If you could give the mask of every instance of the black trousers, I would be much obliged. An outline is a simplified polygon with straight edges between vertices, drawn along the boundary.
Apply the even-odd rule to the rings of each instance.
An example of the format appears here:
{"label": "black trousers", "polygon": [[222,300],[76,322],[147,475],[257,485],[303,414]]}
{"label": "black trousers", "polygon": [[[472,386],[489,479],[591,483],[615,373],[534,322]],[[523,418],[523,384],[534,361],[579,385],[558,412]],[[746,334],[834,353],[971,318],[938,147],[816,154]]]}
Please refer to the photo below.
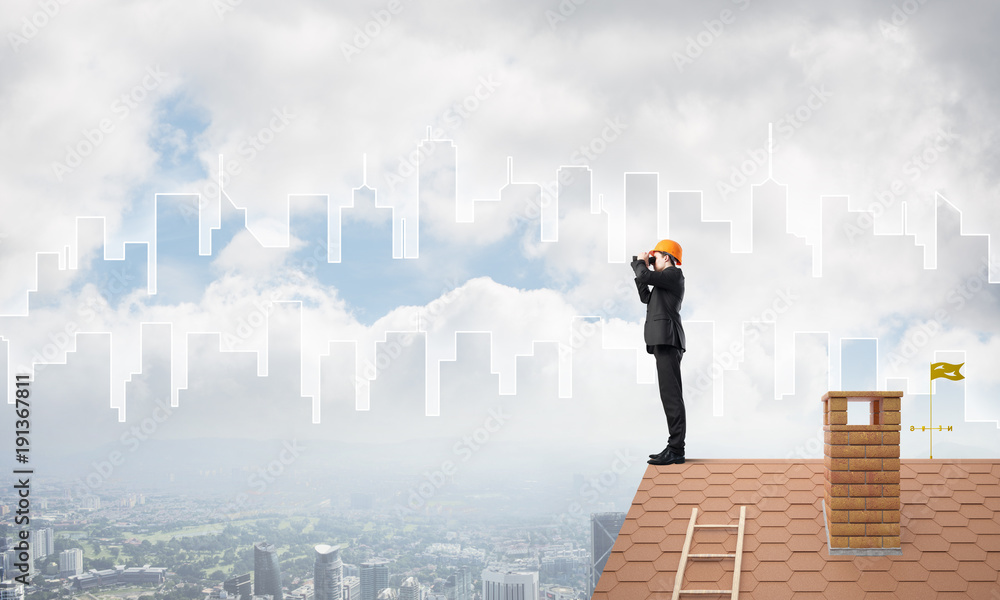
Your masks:
{"label": "black trousers", "polygon": [[680,366],[683,352],[679,347],[668,345],[653,345],[653,352],[656,362],[658,384],[661,401],[666,418],[669,431],[668,448],[676,454],[683,456],[684,452],[686,427],[686,415],[682,392],[682,386]]}

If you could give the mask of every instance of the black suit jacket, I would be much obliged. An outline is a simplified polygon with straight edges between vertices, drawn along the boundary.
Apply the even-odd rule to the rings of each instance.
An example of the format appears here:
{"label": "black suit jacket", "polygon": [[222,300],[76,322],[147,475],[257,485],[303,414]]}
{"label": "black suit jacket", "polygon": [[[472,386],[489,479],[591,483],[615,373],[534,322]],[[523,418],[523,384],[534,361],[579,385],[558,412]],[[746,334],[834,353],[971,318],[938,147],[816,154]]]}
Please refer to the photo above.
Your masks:
{"label": "black suit jacket", "polygon": [[[635,280],[641,302],[647,304],[647,313],[644,328],[644,339],[648,353],[653,354],[653,345],[664,344],[676,346],[685,351],[685,336],[679,313],[684,295],[684,276],[681,269],[676,267],[669,267],[659,272],[650,270],[643,261],[637,259],[632,261],[631,265],[636,276]],[[649,285],[653,286],[651,291]]]}

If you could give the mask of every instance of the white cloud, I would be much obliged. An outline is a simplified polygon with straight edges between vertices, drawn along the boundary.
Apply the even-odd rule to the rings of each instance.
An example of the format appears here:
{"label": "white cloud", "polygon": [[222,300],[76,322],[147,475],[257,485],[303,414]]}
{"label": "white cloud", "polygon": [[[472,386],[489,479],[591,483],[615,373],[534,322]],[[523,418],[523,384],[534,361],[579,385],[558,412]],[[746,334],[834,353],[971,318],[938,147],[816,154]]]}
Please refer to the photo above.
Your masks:
{"label": "white cloud", "polygon": [[[328,193],[336,207],[362,182],[361,155],[368,154],[368,181],[400,219],[416,207],[416,176],[390,190],[386,182],[431,126],[442,125],[457,144],[459,201],[498,197],[511,156],[515,182],[555,181],[557,166],[573,162],[574,151],[600,136],[608,118],[621,118],[628,128],[593,161],[593,194],[604,194],[610,214],[564,213],[557,245],[527,240],[524,251],[550,274],[553,288],[582,277],[574,289],[521,290],[474,275],[429,329],[452,343],[455,330],[492,330],[495,362],[506,390],[518,354],[531,353],[534,340],[564,339],[576,311],[613,319],[617,339],[633,334],[639,361],[648,361],[641,343],[641,311],[626,264],[608,263],[608,221],[623,196],[623,171],[659,172],[661,200],[672,190],[703,190],[704,218],[733,220],[729,226],[706,227],[689,215],[677,215],[668,227],[686,248],[686,320],[715,322],[719,349],[740,339],[742,321],[759,318],[785,288],[799,297],[779,318],[777,347],[788,348],[795,330],[829,331],[833,340],[912,330],[945,305],[954,319],[925,351],[964,348],[973,362],[995,356],[996,293],[986,290],[960,312],[950,308],[946,293],[975,274],[980,258],[966,240],[933,239],[933,196],[940,190],[962,212],[964,232],[1000,234],[996,161],[996,80],[976,49],[995,49],[994,39],[944,8],[927,4],[898,41],[885,39],[875,25],[882,12],[860,5],[835,18],[812,6],[793,16],[755,5],[737,13],[737,20],[681,73],[672,60],[716,9],[651,6],[635,11],[588,4],[553,31],[534,3],[406,5],[361,54],[346,62],[341,48],[371,16],[368,7],[242,5],[221,18],[207,5],[106,2],[67,5],[30,43],[0,60],[2,148],[0,255],[5,314],[19,308],[35,273],[35,251],[59,251],[73,242],[76,215],[105,215],[113,238],[124,220],[147,209],[153,199],[135,195],[150,185],[163,192],[202,190],[207,181],[174,181],[157,170],[151,138],[168,130],[175,150],[192,146],[211,179],[220,153],[241,165],[226,190],[247,213],[249,229],[267,246],[284,243],[288,193]],[[260,248],[249,232],[242,232],[214,257],[221,274],[198,304],[147,306],[140,292],[116,310],[106,307],[96,325],[134,339],[141,320],[173,322],[177,331],[217,331],[234,336],[254,304],[274,291],[304,301],[302,342],[308,356],[326,353],[330,340],[355,340],[369,358],[387,331],[412,331],[412,307],[398,307],[369,328],[359,325],[338,293],[285,269],[290,249]],[[525,418],[510,431],[528,436],[610,435],[609,431],[651,436],[661,429],[654,386],[632,386],[637,368],[630,352],[603,354],[588,348],[576,353],[573,400],[543,398],[544,390],[517,387]],[[907,202],[907,231],[920,244],[960,261],[924,271],[922,247],[907,238],[866,238],[824,249],[822,278],[812,277],[812,254],[820,243],[822,195],[848,195],[853,210],[869,206],[897,178],[906,186],[876,222],[877,233],[902,226],[901,202]],[[505,238],[521,204],[477,205],[475,224],[456,226],[453,207],[442,202],[421,213],[421,272],[430,273],[452,263],[451,248],[476,249]],[[697,396],[691,411],[741,444],[748,438],[728,419],[754,418],[751,407],[771,407],[768,348],[750,343],[740,370],[727,374],[726,419],[711,420],[711,396]],[[729,254],[750,247],[750,184],[762,182],[768,166],[762,164],[728,197],[718,190],[756,149],[765,147],[768,122],[775,122],[774,177],[787,186],[788,228],[810,245],[784,239],[784,206],[758,209],[771,232],[754,242],[754,254]],[[61,309],[3,322],[17,352],[45,344],[43,334],[72,317],[77,298],[64,296]],[[209,119],[205,131],[185,131],[157,121],[157,103],[181,94]],[[115,129],[60,183],[51,166],[108,118]],[[158,66],[167,75],[123,116],[116,103]],[[0,17],[0,30],[16,32],[38,4],[15,1]],[[940,128],[955,134],[924,170],[913,168]],[[253,386],[219,379],[206,402],[253,393]],[[787,422],[807,429],[817,407],[805,403]],[[711,368],[711,356],[690,354],[687,374]],[[906,368],[880,368],[882,377],[919,377]],[[466,117],[447,112],[479,92]],[[810,377],[821,377],[816,348],[809,346]],[[942,36],[958,48],[939,58],[934,49]],[[407,373],[407,387],[391,393],[413,392],[420,373]],[[653,241],[627,239],[624,254]],[[210,363],[211,350],[191,355]],[[259,332],[244,345],[260,347]],[[485,386],[482,373],[468,385]],[[500,83],[484,89],[483,77]]]}

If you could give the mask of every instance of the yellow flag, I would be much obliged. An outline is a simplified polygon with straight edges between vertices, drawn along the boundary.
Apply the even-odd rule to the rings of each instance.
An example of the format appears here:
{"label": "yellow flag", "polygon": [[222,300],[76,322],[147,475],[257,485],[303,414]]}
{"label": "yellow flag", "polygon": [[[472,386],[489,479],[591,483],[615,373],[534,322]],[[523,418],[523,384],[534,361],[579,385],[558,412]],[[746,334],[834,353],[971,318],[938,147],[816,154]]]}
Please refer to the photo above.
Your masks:
{"label": "yellow flag", "polygon": [[931,363],[931,380],[942,377],[952,380],[960,380],[966,378],[960,373],[959,369],[965,364],[963,363],[956,365],[943,362]]}

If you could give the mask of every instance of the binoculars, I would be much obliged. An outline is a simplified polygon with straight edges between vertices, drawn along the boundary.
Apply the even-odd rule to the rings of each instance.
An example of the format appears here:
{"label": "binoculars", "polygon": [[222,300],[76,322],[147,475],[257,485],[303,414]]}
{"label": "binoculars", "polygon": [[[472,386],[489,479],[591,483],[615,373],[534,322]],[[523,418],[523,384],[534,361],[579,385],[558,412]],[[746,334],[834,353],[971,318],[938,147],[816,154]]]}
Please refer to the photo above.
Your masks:
{"label": "binoculars", "polygon": [[[650,268],[654,268],[655,267],[656,257],[654,254],[650,254],[647,258],[647,263]],[[633,255],[633,261],[638,260],[638,259],[637,255]]]}

